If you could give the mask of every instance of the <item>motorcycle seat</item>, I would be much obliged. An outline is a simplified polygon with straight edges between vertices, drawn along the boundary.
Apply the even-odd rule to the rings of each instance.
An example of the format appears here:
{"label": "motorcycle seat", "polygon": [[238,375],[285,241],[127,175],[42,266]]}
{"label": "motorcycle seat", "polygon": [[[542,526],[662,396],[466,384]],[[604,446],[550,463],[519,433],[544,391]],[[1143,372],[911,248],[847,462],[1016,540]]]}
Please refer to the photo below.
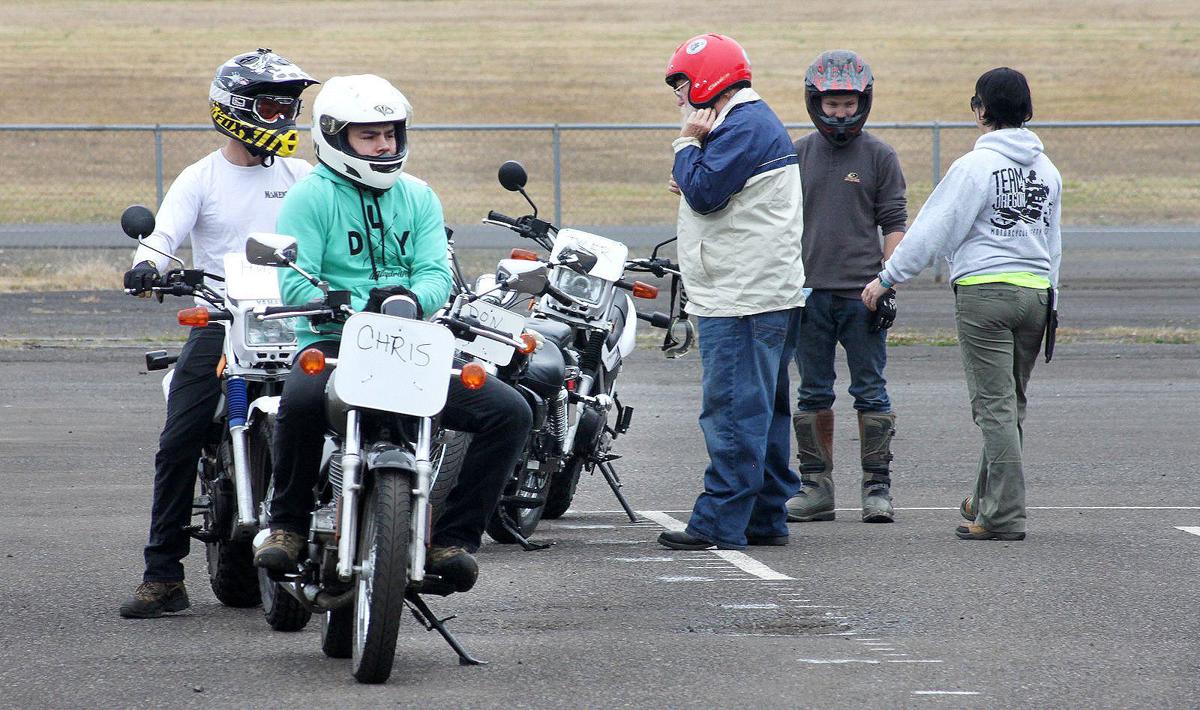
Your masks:
{"label": "motorcycle seat", "polygon": [[566,349],[571,345],[573,333],[572,328],[566,324],[551,320],[531,317],[527,317],[525,325],[526,328],[539,333],[562,349]]}

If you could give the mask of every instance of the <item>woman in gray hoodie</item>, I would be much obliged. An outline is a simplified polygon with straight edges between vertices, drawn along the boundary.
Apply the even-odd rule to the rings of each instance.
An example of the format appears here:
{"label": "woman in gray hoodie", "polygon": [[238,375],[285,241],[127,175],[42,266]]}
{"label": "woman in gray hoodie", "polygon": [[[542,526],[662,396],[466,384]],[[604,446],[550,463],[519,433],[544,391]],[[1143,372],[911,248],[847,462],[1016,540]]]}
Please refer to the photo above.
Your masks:
{"label": "woman in gray hoodie", "polygon": [[968,522],[955,530],[961,539],[1024,540],[1026,516],[1022,454],[1022,432],[1028,380],[1054,308],[1061,257],[1061,178],[1038,137],[1022,125],[1032,118],[1032,103],[1026,77],[1016,70],[1003,67],[986,72],[978,79],[970,105],[982,134],[973,151],[956,160],[922,208],[909,231],[875,280],[863,288],[862,299],[871,310],[888,290],[913,278],[940,256],[947,260],[956,296],[957,330],[974,420],[983,433],[984,445],[974,492],[964,500],[959,510]]}

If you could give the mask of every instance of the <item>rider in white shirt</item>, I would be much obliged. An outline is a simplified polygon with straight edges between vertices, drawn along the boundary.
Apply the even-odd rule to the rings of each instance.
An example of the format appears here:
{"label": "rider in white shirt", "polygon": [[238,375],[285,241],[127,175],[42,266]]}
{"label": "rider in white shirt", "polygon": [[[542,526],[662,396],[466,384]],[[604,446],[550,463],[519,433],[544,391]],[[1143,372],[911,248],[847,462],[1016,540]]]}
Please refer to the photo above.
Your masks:
{"label": "rider in white shirt", "polygon": [[[293,157],[299,138],[294,124],[300,112],[302,91],[317,81],[288,60],[265,48],[236,56],[219,66],[210,89],[210,112],[216,130],[228,138],[224,146],[185,169],[167,192],[157,215],[155,230],[143,243],[171,255],[190,238],[194,267],[223,277],[223,255],[243,251],[246,235],[254,231],[274,232],[276,215],[289,188],[312,169],[307,162]],[[168,395],[167,415],[155,461],[154,491],[143,581],[120,609],[121,617],[150,618],[189,608],[181,560],[187,554],[198,456],[222,392],[216,369],[222,353],[224,329],[218,324],[204,328],[193,328],[177,362]],[[136,252],[133,267],[124,275],[125,290],[136,295],[147,295],[171,260],[143,245]]]}

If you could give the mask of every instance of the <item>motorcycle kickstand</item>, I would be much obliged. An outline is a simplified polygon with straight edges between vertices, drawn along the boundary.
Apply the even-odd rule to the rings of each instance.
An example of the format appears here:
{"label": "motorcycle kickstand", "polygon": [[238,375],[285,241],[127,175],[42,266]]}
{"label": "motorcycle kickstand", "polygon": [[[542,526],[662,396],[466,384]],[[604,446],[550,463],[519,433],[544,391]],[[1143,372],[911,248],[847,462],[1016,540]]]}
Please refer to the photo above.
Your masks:
{"label": "motorcycle kickstand", "polygon": [[459,657],[459,664],[463,666],[486,665],[488,662],[474,658],[458,641],[448,629],[443,622],[455,619],[455,614],[439,620],[417,592],[408,592],[405,597],[405,601],[414,617],[428,630],[434,630],[438,632]]}
{"label": "motorcycle kickstand", "polygon": [[627,515],[632,523],[639,523],[639,519],[620,490],[622,486],[612,465],[609,461],[602,461],[597,466]]}
{"label": "motorcycle kickstand", "polygon": [[501,524],[508,533],[514,537],[518,544],[522,547],[524,551],[532,551],[549,549],[553,543],[539,544],[532,542],[522,535],[504,507],[500,506],[496,512],[500,519]]}

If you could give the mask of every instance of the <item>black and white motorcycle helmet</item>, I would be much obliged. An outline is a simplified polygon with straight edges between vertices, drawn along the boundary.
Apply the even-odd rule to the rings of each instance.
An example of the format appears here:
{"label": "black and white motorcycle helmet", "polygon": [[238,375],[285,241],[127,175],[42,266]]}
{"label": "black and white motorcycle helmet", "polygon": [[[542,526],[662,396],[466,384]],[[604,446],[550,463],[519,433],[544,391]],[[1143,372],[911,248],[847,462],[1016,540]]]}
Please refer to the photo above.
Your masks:
{"label": "black and white motorcycle helmet", "polygon": [[[394,185],[402,173],[408,154],[406,127],[412,115],[412,108],[405,96],[388,81],[377,75],[335,76],[326,82],[314,101],[312,133],[316,157],[320,163],[358,186],[379,192],[385,191]],[[369,156],[358,154],[349,146],[347,126],[351,124],[371,124],[392,123],[395,129],[396,153],[382,156]]]}
{"label": "black and white motorcycle helmet", "polygon": [[[846,145],[860,135],[871,108],[873,91],[873,74],[868,64],[855,52],[848,50],[834,50],[821,53],[808,68],[805,78],[805,102],[808,113],[818,131],[835,146]],[[821,107],[821,97],[826,94],[857,93],[859,98],[857,112],[852,116],[842,119],[827,117]]]}
{"label": "black and white motorcycle helmet", "polygon": [[234,56],[218,68],[210,88],[210,108],[213,124],[219,132],[243,143],[253,155],[263,158],[274,156],[289,157],[295,153],[298,143],[298,135],[295,127],[302,103],[299,95],[309,86],[320,83],[287,59],[264,47],[255,51]]}

